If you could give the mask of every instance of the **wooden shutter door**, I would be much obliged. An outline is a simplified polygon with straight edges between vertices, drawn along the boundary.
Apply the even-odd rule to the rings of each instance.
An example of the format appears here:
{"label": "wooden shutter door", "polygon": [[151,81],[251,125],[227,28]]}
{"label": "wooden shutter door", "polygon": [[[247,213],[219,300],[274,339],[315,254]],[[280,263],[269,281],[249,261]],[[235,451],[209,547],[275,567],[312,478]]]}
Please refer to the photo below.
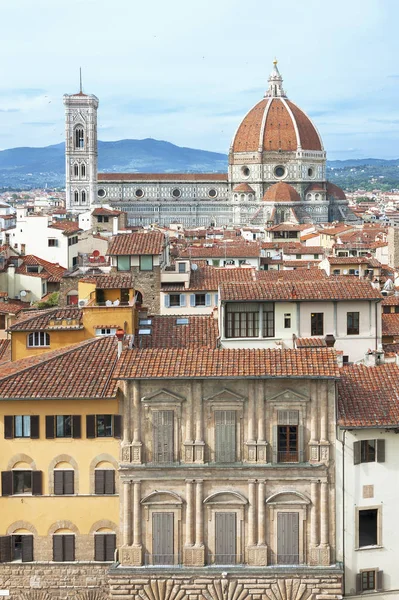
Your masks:
{"label": "wooden shutter door", "polygon": [[0,563],[5,562],[11,562],[12,557],[11,556],[11,536],[0,536]]}
{"label": "wooden shutter door", "polygon": [[236,564],[236,550],[237,546],[236,535],[236,513],[217,512],[215,515],[215,564]]}
{"label": "wooden shutter door", "polygon": [[4,435],[5,439],[13,439],[14,435],[14,417],[12,416],[5,416],[4,419]]}
{"label": "wooden shutter door", "polygon": [[113,433],[113,437],[116,438],[121,438],[122,420],[122,419],[121,415],[114,415],[113,418],[113,428],[114,426]]}
{"label": "wooden shutter door", "polygon": [[236,461],[236,411],[233,410],[223,411],[216,410],[215,413],[215,458],[216,462],[225,463]]}
{"label": "wooden shutter door", "polygon": [[353,453],[354,465],[360,464],[361,462],[361,442],[359,441],[357,441],[353,443]]}
{"label": "wooden shutter door", "polygon": [[95,494],[104,494],[105,492],[105,472],[104,470],[96,469],[95,472]]}
{"label": "wooden shutter door", "polygon": [[116,541],[116,535],[114,534],[107,534],[103,537],[105,537],[105,561],[114,561],[115,557]]}
{"label": "wooden shutter door", "polygon": [[13,475],[12,471],[5,471],[1,473],[2,487],[2,496],[7,496],[12,495],[13,492],[12,487],[13,479]]}
{"label": "wooden shutter door", "polygon": [[105,539],[104,541],[105,535],[103,534],[95,534],[94,536],[95,556],[95,560],[98,561],[104,561],[105,559]]}
{"label": "wooden shutter door", "polygon": [[153,411],[153,448],[154,462],[161,463],[172,463],[174,458],[174,446],[173,442],[174,434],[174,428],[173,419],[174,415],[173,411]]}
{"label": "wooden shutter door", "polygon": [[277,533],[277,564],[299,564],[299,514],[296,512],[278,512]]}
{"label": "wooden shutter door", "polygon": [[74,494],[74,471],[72,470],[68,470],[64,471],[64,494]]}
{"label": "wooden shutter door", "polygon": [[32,562],[33,560],[33,535],[23,535],[22,538],[22,562]]}
{"label": "wooden shutter door", "polygon": [[63,545],[63,537],[65,536],[59,535],[53,535],[53,561],[57,562],[61,562],[64,560]]}
{"label": "wooden shutter door", "polygon": [[54,439],[55,435],[55,419],[54,415],[46,415],[45,419],[45,423],[46,439]]}
{"label": "wooden shutter door", "polygon": [[30,417],[31,435],[30,434],[31,439],[38,439],[40,438],[39,429],[39,416],[35,415]]}
{"label": "wooden shutter door", "polygon": [[42,495],[42,475],[43,475],[42,471],[32,471],[32,495]]}
{"label": "wooden shutter door", "polygon": [[64,473],[63,471],[58,469],[59,470],[54,470],[54,494],[57,495],[63,495],[64,493]]}
{"label": "wooden shutter door", "polygon": [[173,513],[153,513],[153,527],[152,540],[153,562],[154,565],[170,565],[174,564],[174,546],[173,523]]}
{"label": "wooden shutter door", "polygon": [[89,438],[94,438],[96,437],[95,424],[95,415],[87,415],[86,418],[86,437]]}
{"label": "wooden shutter door", "polygon": [[107,494],[114,494],[115,492],[115,472],[114,470],[108,469],[109,470],[104,470],[104,493]]}
{"label": "wooden shutter door", "polygon": [[73,415],[72,418],[72,432],[73,438],[81,438],[81,416],[79,415]]}
{"label": "wooden shutter door", "polygon": [[60,536],[64,538],[64,561],[74,561],[75,559],[75,537],[76,536],[67,534],[67,535]]}
{"label": "wooden shutter door", "polygon": [[385,440],[383,439],[377,439],[376,443],[377,447],[377,462],[385,462]]}

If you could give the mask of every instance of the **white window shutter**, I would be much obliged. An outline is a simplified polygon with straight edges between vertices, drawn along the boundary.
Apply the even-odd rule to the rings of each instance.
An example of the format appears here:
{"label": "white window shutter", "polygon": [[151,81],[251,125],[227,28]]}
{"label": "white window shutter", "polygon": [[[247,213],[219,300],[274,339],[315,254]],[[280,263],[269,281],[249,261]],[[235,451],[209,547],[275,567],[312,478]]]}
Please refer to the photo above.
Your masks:
{"label": "white window shutter", "polygon": [[164,297],[164,305],[167,309],[170,305],[170,297],[167,293]]}
{"label": "white window shutter", "polygon": [[190,305],[191,307],[195,307],[195,294],[191,294],[190,297]]}
{"label": "white window shutter", "polygon": [[184,294],[180,294],[180,305],[181,307],[185,307],[186,305],[186,295]]}
{"label": "white window shutter", "polygon": [[207,293],[205,296],[205,305],[207,306],[211,306],[211,294]]}
{"label": "white window shutter", "polygon": [[214,301],[216,307],[218,304],[218,293],[217,293],[215,294],[214,295]]}

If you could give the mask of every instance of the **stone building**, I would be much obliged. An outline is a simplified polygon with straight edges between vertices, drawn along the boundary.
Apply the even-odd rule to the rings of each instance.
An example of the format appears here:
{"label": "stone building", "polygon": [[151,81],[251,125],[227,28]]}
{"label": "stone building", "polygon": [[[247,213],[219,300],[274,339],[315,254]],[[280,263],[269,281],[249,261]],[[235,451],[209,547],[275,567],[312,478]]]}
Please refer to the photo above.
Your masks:
{"label": "stone building", "polygon": [[317,350],[232,350],[203,348],[189,349],[167,348],[123,351],[115,375],[124,387],[123,430],[120,470],[121,504],[121,542],[118,566],[111,569],[109,581],[111,597],[117,599],[132,595],[151,598],[229,599],[238,598],[340,598],[342,573],[335,560],[335,461],[334,457],[335,383],[339,375],[334,351],[326,348]]}
{"label": "stone building", "polygon": [[286,97],[282,84],[282,79],[275,60],[265,96],[251,109],[238,127],[230,147],[228,173],[167,174],[141,173],[97,173],[97,116],[98,98],[82,93],[63,96],[66,109],[66,191],[67,207],[76,212],[86,211],[98,202],[105,201],[116,209],[126,211],[130,225],[140,225],[182,223],[185,227],[277,223],[288,221],[295,223],[357,220],[348,208],[348,202],[343,191],[326,180],[326,155],[320,135],[307,115]]}

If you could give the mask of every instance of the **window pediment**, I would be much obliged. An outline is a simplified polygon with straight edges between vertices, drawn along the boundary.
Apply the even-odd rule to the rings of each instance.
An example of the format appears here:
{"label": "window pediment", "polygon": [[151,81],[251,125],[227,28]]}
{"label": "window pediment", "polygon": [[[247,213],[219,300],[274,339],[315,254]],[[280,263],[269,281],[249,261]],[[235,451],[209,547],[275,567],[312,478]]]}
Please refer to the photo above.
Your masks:
{"label": "window pediment", "polygon": [[290,505],[297,504],[305,505],[310,504],[310,500],[303,494],[299,492],[290,490],[286,490],[284,491],[278,492],[270,496],[266,501],[267,504]]}
{"label": "window pediment", "polygon": [[245,398],[242,396],[226,388],[225,388],[215,394],[203,399],[206,401],[217,404],[218,403],[235,403],[240,405],[244,402]]}
{"label": "window pediment", "polygon": [[282,403],[287,402],[306,402],[310,400],[310,398],[304,395],[287,388],[276,395],[270,398],[268,398],[268,402]]}
{"label": "window pediment", "polygon": [[247,499],[243,495],[238,492],[228,490],[216,492],[210,495],[204,500],[204,504],[213,505],[244,505],[248,503]]}
{"label": "window pediment", "polygon": [[158,404],[180,404],[186,400],[185,398],[175,393],[169,391],[165,389],[162,389],[141,398],[141,402],[145,405]]}
{"label": "window pediment", "polygon": [[175,505],[182,505],[184,502],[182,498],[176,493],[168,490],[156,490],[146,496],[141,500],[141,504],[145,506],[156,505]]}

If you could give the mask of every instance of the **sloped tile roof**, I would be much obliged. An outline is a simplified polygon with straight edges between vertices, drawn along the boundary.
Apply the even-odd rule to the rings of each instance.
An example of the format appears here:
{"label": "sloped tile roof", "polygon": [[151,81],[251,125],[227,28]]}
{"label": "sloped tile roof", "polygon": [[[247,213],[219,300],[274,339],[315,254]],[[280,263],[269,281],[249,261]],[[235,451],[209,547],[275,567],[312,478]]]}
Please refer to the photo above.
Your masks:
{"label": "sloped tile roof", "polygon": [[70,234],[79,232],[81,229],[79,226],[78,222],[74,221],[60,220],[61,221],[53,222],[50,226],[50,228],[58,229],[63,231],[65,235],[70,235]]}
{"label": "sloped tile roof", "polygon": [[387,296],[384,297],[381,303],[382,305],[389,306],[394,306],[399,305],[399,294],[397,297],[394,293],[393,295]]}
{"label": "sloped tile roof", "polygon": [[25,308],[27,308],[27,303],[23,303],[19,301],[9,301],[5,302],[1,301],[0,304],[0,314],[16,314],[18,313]]}
{"label": "sloped tile roof", "polygon": [[[136,346],[142,349],[153,348],[198,348],[203,347],[216,348],[218,336],[218,321],[211,316],[191,316],[182,315],[180,316],[152,316],[148,317],[152,322],[151,326],[142,326],[143,329],[151,329],[151,335],[137,335],[136,340]],[[178,319],[187,319],[188,324],[177,324]]]}
{"label": "sloped tile roof", "polygon": [[128,234],[121,234],[116,236],[111,240],[107,254],[112,256],[117,255],[158,255],[162,253],[165,241],[164,233],[157,231],[149,231],[147,232],[136,232]]}
{"label": "sloped tile roof", "polygon": [[123,213],[120,212],[122,211],[115,210],[111,210],[106,208],[100,207],[102,208],[97,208],[93,210],[92,215],[93,216],[109,216],[113,217],[118,216]]}
{"label": "sloped tile roof", "polygon": [[94,276],[86,280],[96,284],[96,289],[119,289],[123,288],[125,289],[134,287],[134,281],[133,277],[129,274],[111,274],[105,275]]}
{"label": "sloped tile roof", "polygon": [[308,348],[327,347],[327,345],[325,339],[321,338],[297,338],[296,341],[296,347],[299,348]]}
{"label": "sloped tile roof", "polygon": [[0,342],[0,364],[6,362],[11,361],[11,340],[7,339],[1,339]]}
{"label": "sloped tile roof", "polygon": [[253,281],[256,276],[255,270],[251,268],[230,268],[206,266],[198,268],[196,271],[191,271],[190,278],[190,284],[189,288],[185,289],[171,285],[162,287],[162,291],[167,291],[176,290],[188,292],[193,291],[217,291],[220,283],[225,282],[238,282]]}
{"label": "sloped tile roof", "polygon": [[221,259],[228,258],[256,258],[260,256],[260,251],[261,245],[257,242],[242,242],[238,243],[230,242],[225,244],[221,243],[214,244],[210,247],[202,246],[191,246],[183,250],[180,255],[180,258],[190,258],[194,260],[197,258],[217,258]]}
{"label": "sloped tile roof", "polygon": [[373,288],[369,282],[348,278],[348,281],[326,279],[318,281],[289,282],[273,282],[273,285],[266,281],[250,282],[246,283],[234,284],[222,283],[220,286],[220,299],[226,301],[259,301],[286,300],[290,301],[303,300],[341,300],[380,299],[382,297],[379,291]]}
{"label": "sloped tile roof", "polygon": [[122,354],[116,370],[113,377],[124,379],[135,378],[139,379],[182,378],[241,378],[248,377],[273,378],[278,377],[311,378],[319,377],[328,378],[339,378],[339,372],[336,359],[336,354],[333,349],[325,348],[296,350],[288,349],[211,349],[207,348],[189,349],[168,349],[125,350]]}
{"label": "sloped tile roof", "polygon": [[328,278],[326,272],[322,269],[311,267],[310,268],[293,270],[274,270],[274,269],[265,271],[261,270],[256,272],[256,279],[259,281],[266,281],[270,282],[273,281],[291,282],[296,281],[300,282],[307,281],[322,280]]}
{"label": "sloped tile roof", "polygon": [[[52,263],[34,255],[28,255],[21,257],[24,262],[14,271],[18,274],[25,274],[28,276],[38,277],[45,279],[49,282],[57,283],[60,282],[64,274],[67,270],[66,268],[62,267],[57,263]],[[32,273],[28,271],[28,266],[35,266],[38,265],[44,267],[40,273]]]}
{"label": "sloped tile roof", "polygon": [[344,427],[372,427],[399,426],[399,366],[390,363],[374,367],[367,367],[363,365],[350,365],[340,370],[341,378],[338,384],[338,424]]}
{"label": "sloped tile roof", "polygon": [[263,201],[283,202],[287,202],[300,201],[301,197],[295,188],[289,184],[281,181],[277,183],[270,186],[266,191],[263,197]]}
{"label": "sloped tile roof", "polygon": [[[82,310],[75,307],[73,308],[56,308],[33,311],[33,315],[29,314],[29,311],[25,312],[23,320],[19,320],[10,327],[10,331],[36,331],[48,329],[50,321],[55,320],[60,320],[69,319],[81,321],[82,317]],[[66,326],[60,325],[59,329],[76,329],[76,325]]]}
{"label": "sloped tile roof", "polygon": [[399,313],[386,314],[382,313],[382,335],[389,336],[399,336]]}
{"label": "sloped tile roof", "polygon": [[13,398],[18,399],[67,399],[72,398],[76,399],[115,398],[117,391],[117,383],[112,377],[117,359],[117,344],[115,338],[93,338],[75,345],[27,359],[13,362],[0,367],[0,397],[4,400]]}

